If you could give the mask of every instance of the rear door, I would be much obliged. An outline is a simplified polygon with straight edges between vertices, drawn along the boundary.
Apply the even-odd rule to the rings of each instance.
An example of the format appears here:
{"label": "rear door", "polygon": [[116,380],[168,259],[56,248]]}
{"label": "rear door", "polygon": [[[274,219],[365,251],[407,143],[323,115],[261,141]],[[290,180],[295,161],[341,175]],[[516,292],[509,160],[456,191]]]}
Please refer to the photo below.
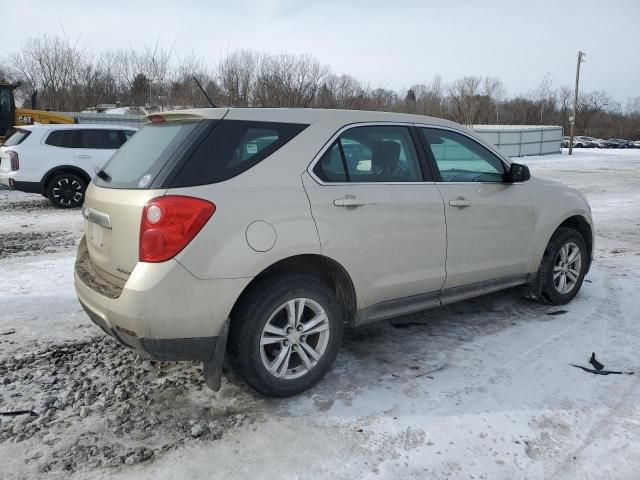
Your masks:
{"label": "rear door", "polygon": [[347,128],[336,137],[313,166],[311,174],[305,173],[302,178],[317,226],[323,254],[342,264],[352,276],[358,293],[359,309],[398,299],[416,300],[430,296],[434,303],[445,279],[445,261],[446,237],[442,199],[434,183],[424,173],[409,125],[394,125],[359,126]]}
{"label": "rear door", "polygon": [[95,170],[101,168],[111,157],[115,152],[126,140],[121,130],[115,129],[81,129],[76,132],[78,136],[78,144],[74,151],[75,164],[84,170],[93,177]]}
{"label": "rear door", "polygon": [[438,176],[437,186],[444,200],[447,234],[447,275],[444,290],[489,281],[505,281],[520,282],[528,273],[533,253],[533,207],[523,184],[504,182],[503,177],[507,167],[500,158],[478,142],[463,133],[434,127],[419,129],[426,144],[430,158]]}

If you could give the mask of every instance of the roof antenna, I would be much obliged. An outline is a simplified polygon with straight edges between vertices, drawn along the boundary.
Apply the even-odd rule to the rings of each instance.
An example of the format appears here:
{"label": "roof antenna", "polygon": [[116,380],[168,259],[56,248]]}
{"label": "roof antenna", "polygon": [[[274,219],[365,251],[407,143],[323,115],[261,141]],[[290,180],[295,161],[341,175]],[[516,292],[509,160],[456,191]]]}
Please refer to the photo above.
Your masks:
{"label": "roof antenna", "polygon": [[193,79],[210,104],[212,108],[217,108],[218,106],[214,104],[198,80],[194,75],[193,78]]}

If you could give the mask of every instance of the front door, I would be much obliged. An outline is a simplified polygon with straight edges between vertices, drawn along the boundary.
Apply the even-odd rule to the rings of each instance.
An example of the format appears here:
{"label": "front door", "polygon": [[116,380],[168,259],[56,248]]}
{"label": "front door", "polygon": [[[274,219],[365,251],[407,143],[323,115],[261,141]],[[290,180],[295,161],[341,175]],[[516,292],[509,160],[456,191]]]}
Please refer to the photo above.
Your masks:
{"label": "front door", "polygon": [[528,274],[533,252],[533,207],[523,184],[508,183],[503,180],[507,165],[489,150],[468,136],[458,132],[435,128],[420,128],[439,174],[437,185],[444,199],[447,233],[447,253],[445,290],[457,287],[491,281],[503,281],[516,283]]}
{"label": "front door", "polygon": [[416,149],[408,126],[389,125],[353,127],[341,133],[313,167],[313,177],[306,172],[303,176],[303,183],[310,201],[312,213],[317,226],[323,254],[335,260],[346,268],[355,284],[360,309],[392,300],[407,299],[407,305],[413,302],[436,302],[445,277],[446,234],[442,199],[435,184],[424,177]]}

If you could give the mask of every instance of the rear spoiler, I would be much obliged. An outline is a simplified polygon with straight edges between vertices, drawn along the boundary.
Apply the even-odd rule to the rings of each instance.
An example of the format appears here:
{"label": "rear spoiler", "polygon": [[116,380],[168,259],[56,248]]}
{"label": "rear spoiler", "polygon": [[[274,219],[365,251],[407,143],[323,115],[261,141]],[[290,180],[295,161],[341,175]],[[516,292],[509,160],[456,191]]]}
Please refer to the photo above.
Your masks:
{"label": "rear spoiler", "polygon": [[148,115],[142,120],[146,123],[163,123],[173,121],[206,120],[206,119],[219,120],[223,118],[227,113],[229,109],[227,108],[208,108],[204,109],[200,109],[178,110],[156,113]]}

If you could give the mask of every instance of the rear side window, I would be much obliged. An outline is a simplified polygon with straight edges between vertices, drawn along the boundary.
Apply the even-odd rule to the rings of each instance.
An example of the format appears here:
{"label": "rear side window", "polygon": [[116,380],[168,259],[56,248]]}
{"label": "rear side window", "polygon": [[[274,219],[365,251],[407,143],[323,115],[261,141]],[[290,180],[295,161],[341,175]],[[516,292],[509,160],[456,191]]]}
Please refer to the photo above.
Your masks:
{"label": "rear side window", "polygon": [[115,150],[119,148],[127,139],[122,130],[96,129],[80,129],[76,130],[59,130],[51,132],[44,142],[48,145],[65,148],[107,149]]}
{"label": "rear side window", "polygon": [[81,141],[79,131],[69,130],[57,130],[50,133],[45,141],[47,145],[65,148],[81,148]]}
{"label": "rear side window", "polygon": [[103,167],[105,174],[103,178],[97,177],[93,180],[97,185],[105,187],[134,189],[147,188],[163,167],[196,128],[199,122],[167,122],[169,123],[148,124],[143,127],[124,144]]}
{"label": "rear side window", "polygon": [[124,143],[125,139],[120,130],[94,129],[80,130],[81,148],[92,149],[118,149]]}
{"label": "rear side window", "polygon": [[27,130],[18,129],[5,140],[4,145],[9,147],[10,146],[15,146],[21,143],[29,136],[31,132]]}
{"label": "rear side window", "polygon": [[181,169],[171,184],[174,188],[209,184],[223,181],[234,177],[256,165],[279,149],[302,131],[308,125],[284,123],[243,121],[237,120],[223,120],[212,130],[190,157],[184,161]]}

